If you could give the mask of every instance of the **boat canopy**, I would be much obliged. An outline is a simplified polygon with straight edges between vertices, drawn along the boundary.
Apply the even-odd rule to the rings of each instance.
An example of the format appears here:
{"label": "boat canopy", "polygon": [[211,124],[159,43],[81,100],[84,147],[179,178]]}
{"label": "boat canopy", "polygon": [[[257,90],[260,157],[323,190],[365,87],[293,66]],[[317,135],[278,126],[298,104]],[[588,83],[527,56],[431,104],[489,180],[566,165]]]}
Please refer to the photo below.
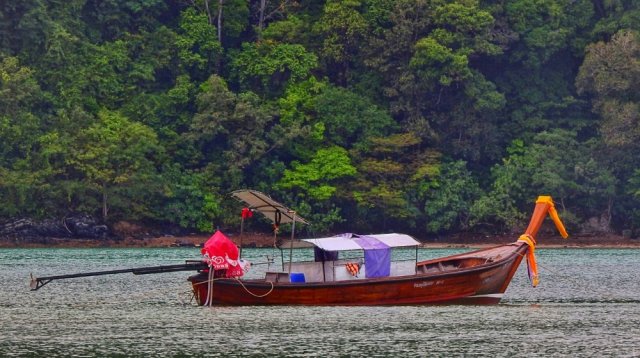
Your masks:
{"label": "boat canopy", "polygon": [[397,247],[402,247],[417,246],[421,244],[410,236],[405,234],[399,234],[395,233],[387,234],[377,234],[361,235],[349,233],[331,237],[324,238],[304,239],[302,241],[308,242],[325,251],[370,250],[387,249]]}
{"label": "boat canopy", "polygon": [[278,225],[296,222],[304,224],[308,224],[308,222],[303,218],[299,216],[292,210],[286,207],[280,203],[274,200],[268,195],[255,190],[245,189],[232,192],[231,195],[238,200],[243,202],[251,209],[261,213],[272,222]]}

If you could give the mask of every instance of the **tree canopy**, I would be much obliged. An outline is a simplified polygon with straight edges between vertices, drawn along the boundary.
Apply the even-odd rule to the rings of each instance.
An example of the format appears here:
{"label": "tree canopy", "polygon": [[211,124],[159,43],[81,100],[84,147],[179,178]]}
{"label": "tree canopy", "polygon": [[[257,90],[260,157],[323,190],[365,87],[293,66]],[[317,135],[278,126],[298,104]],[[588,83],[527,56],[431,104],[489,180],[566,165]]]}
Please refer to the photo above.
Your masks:
{"label": "tree canopy", "polygon": [[113,1],[78,0],[0,2],[0,202],[0,221],[15,217],[58,218],[77,211],[95,216],[110,224],[122,219],[205,231],[239,222],[239,211],[228,193],[239,188],[256,188],[294,207],[311,220],[313,233],[392,231],[409,232],[419,237],[465,231],[502,232],[521,228],[537,195],[552,195],[573,230],[635,230],[640,234],[640,39],[640,4],[632,1],[516,0],[501,2],[478,0],[338,0],[308,1],[286,0],[215,1],[143,0]]}

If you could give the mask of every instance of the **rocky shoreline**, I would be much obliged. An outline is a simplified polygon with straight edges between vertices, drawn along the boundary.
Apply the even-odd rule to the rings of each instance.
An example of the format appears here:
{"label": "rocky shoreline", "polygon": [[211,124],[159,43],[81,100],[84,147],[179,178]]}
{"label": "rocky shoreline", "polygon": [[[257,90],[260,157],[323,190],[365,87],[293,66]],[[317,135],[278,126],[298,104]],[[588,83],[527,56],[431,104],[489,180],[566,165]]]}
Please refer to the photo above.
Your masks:
{"label": "rocky shoreline", "polygon": [[106,239],[112,234],[108,226],[99,222],[91,216],[82,214],[77,214],[65,217],[59,220],[53,219],[47,219],[38,221],[28,218],[20,218],[4,222],[0,222],[0,238],[5,237],[15,237],[35,240],[39,238],[53,237],[60,238],[75,238]]}
{"label": "rocky shoreline", "polygon": [[[0,247],[9,248],[30,248],[63,247],[69,248],[118,247],[128,248],[135,247],[197,247],[203,244],[210,235],[204,234],[187,234],[171,228],[151,228],[129,222],[122,221],[108,226],[87,215],[75,214],[59,220],[47,220],[37,221],[29,219],[16,219],[0,223]],[[562,239],[552,231],[541,231],[538,236],[538,247],[545,248],[585,247],[602,248],[640,248],[640,239],[608,233],[599,233],[572,235],[566,240]],[[422,247],[435,248],[480,248],[512,242],[518,239],[518,234],[489,235],[467,233],[440,237],[415,237],[422,242]],[[241,239],[239,233],[229,230],[224,233],[239,246],[242,239],[242,247],[274,247],[274,237],[272,233],[245,233]],[[287,235],[280,234],[277,239],[279,243],[288,239]]]}

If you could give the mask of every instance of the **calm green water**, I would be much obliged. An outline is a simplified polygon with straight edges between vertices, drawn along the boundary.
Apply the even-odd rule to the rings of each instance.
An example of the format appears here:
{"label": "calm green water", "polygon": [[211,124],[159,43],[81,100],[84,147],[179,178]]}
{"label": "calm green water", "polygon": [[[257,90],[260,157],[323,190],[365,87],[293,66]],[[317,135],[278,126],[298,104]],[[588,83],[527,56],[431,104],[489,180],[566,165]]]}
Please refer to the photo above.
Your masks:
{"label": "calm green water", "polygon": [[[542,283],[535,290],[529,286],[523,264],[507,291],[502,304],[495,306],[393,307],[269,307],[205,308],[191,304],[186,272],[141,276],[126,274],[53,282],[36,292],[28,291],[28,277],[30,272],[40,276],[99,270],[182,263],[187,259],[199,259],[199,249],[181,248],[160,249],[0,249],[0,357],[27,356],[47,357],[60,356],[95,357],[118,356],[346,356],[538,356],[640,356],[640,250],[586,249],[561,249],[537,250]],[[255,262],[264,261],[263,256],[273,252],[269,249],[244,249],[244,256]],[[442,256],[461,251],[432,249],[420,251],[420,259]],[[266,266],[254,266],[251,274],[258,277]]]}

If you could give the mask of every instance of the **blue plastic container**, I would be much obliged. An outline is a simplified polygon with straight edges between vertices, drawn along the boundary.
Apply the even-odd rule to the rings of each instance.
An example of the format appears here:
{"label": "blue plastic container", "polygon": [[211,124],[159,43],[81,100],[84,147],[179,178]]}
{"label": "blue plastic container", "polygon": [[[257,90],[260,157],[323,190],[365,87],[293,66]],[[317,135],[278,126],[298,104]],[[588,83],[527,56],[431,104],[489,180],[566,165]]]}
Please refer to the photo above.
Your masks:
{"label": "blue plastic container", "polygon": [[305,278],[304,273],[296,273],[292,272],[291,274],[290,272],[290,282],[293,283],[303,283],[305,282]]}

